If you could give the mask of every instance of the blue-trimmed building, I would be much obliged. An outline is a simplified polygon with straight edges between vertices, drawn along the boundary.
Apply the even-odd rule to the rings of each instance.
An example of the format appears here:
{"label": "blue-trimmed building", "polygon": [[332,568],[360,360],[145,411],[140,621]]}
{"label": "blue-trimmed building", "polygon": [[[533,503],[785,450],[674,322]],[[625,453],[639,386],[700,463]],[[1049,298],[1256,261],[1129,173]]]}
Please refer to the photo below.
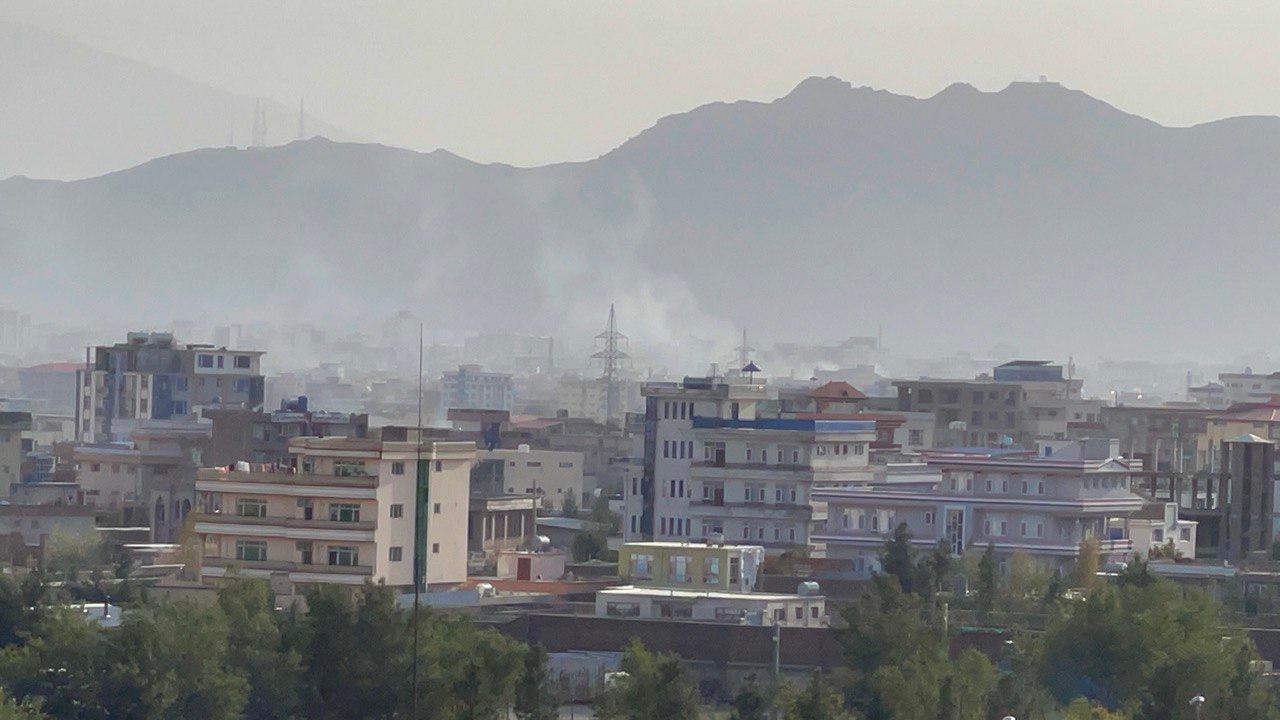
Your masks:
{"label": "blue-trimmed building", "polygon": [[625,487],[624,534],[628,540],[704,540],[723,537],[726,541],[759,544],[772,554],[807,547],[812,529],[825,523],[825,508],[810,501],[813,489],[847,487],[871,481],[871,471],[868,460],[870,447],[876,436],[875,421],[807,419],[790,415],[763,417],[757,415],[768,395],[764,382],[686,377],[681,383],[647,383],[641,390],[646,399],[644,470]]}

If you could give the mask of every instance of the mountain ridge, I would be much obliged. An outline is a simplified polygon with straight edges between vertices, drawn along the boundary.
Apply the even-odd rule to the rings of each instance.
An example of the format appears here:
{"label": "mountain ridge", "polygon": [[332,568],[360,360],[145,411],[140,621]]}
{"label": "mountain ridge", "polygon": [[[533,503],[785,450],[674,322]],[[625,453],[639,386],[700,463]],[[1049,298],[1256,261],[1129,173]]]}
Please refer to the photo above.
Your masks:
{"label": "mountain ridge", "polygon": [[[662,120],[594,160],[529,168],[477,163],[456,155],[314,139],[271,148],[206,150],[162,158],[125,171],[64,184],[0,181],[0,230],[16,240],[0,248],[0,259],[45,269],[50,248],[63,260],[51,277],[80,293],[103,292],[121,302],[92,310],[130,320],[198,315],[268,321],[287,306],[291,319],[361,322],[408,306],[443,331],[503,330],[577,335],[598,329],[602,305],[614,299],[632,337],[689,349],[697,337],[729,342],[744,325],[763,338],[821,340],[868,332],[881,323],[901,345],[924,352],[1013,340],[1042,354],[1163,352],[1243,338],[1271,342],[1231,310],[1269,292],[1268,263],[1280,261],[1273,242],[1280,230],[1280,117],[1234,118],[1188,127],[1165,127],[1054,83],[1016,83],[994,93],[954,85],[922,100],[818,77],[771,102],[710,103]],[[9,304],[50,291],[34,276],[0,291]],[[1224,285],[1208,271],[1217,257],[1252,260]],[[108,279],[131,272],[144,282],[122,289]],[[194,295],[181,278],[197,278],[209,287]],[[152,259],[138,249],[159,247],[166,257]]]}

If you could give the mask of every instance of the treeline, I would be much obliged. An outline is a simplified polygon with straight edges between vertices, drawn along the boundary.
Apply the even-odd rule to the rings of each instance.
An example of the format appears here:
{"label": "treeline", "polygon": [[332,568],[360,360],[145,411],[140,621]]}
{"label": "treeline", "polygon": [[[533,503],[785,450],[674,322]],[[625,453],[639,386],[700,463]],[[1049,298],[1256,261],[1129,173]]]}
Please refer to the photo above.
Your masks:
{"label": "treeline", "polygon": [[[1184,592],[1135,560],[1111,582],[1098,581],[1096,553],[1085,547],[1075,571],[1064,580],[1026,558],[1013,558],[1002,573],[991,551],[974,550],[958,561],[942,551],[917,553],[903,528],[884,547],[881,573],[868,593],[841,609],[836,632],[844,648],[843,665],[778,685],[769,677],[752,678],[733,689],[727,713],[735,720],[983,720],[1011,716],[1024,720],[1280,720],[1276,691],[1257,670],[1257,654],[1245,633],[1225,630],[1218,607],[1201,594]],[[415,648],[412,620],[387,587],[368,585],[356,591],[324,586],[307,595],[308,613],[274,609],[265,582],[242,580],[227,585],[209,608],[183,602],[138,602],[126,614],[120,627],[104,631],[74,610],[60,609],[37,572],[18,582],[0,575],[0,720],[42,718],[172,720],[400,719],[549,720],[557,715],[545,653],[455,616],[422,611]],[[680,659],[632,644],[623,655],[622,671],[596,699],[592,712],[602,720],[690,720],[713,715]],[[975,587],[967,597],[979,613],[1011,607],[1037,613],[1044,630],[1014,630],[998,662],[972,648],[953,655],[947,608],[961,597],[950,591],[959,575]]]}
{"label": "treeline", "polygon": [[[274,610],[265,582],[241,580],[220,590],[215,606],[204,608],[188,602],[145,603],[126,613],[121,627],[103,630],[76,611],[33,604],[37,590],[0,578],[0,682],[6,695],[0,717],[34,718],[173,720],[410,718],[416,703],[419,719],[440,720],[502,718],[510,711],[523,720],[548,720],[556,716],[544,653],[465,620],[426,611],[420,612],[416,656],[410,615],[397,608],[391,589],[369,584],[355,593],[328,585],[308,594],[308,613]],[[412,679],[415,656],[419,680],[415,704]]]}

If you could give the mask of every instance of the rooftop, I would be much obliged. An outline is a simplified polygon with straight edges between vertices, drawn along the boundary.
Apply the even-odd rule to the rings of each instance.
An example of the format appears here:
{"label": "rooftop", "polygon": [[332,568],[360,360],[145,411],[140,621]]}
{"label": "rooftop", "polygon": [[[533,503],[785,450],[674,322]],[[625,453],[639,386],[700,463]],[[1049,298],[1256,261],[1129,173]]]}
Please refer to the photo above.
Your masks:
{"label": "rooftop", "polygon": [[825,433],[870,433],[875,431],[875,420],[834,420],[786,418],[731,419],[695,416],[691,421],[694,429],[729,429],[762,430]]}

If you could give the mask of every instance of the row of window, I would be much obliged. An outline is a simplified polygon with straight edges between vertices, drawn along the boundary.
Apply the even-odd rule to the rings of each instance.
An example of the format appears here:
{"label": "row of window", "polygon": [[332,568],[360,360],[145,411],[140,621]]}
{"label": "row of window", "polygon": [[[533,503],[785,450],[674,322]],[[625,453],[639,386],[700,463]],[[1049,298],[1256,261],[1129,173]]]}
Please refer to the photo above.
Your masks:
{"label": "row of window", "polygon": [[694,413],[693,402],[680,402],[668,401],[662,403],[663,409],[663,419],[674,420],[683,420],[692,418]]}
{"label": "row of window", "polygon": [[672,459],[691,459],[693,455],[694,444],[693,441],[674,441],[668,440],[663,442],[663,458]]}
{"label": "row of window", "polygon": [[[238,561],[263,562],[268,560],[266,541],[237,539],[235,545],[235,556]],[[359,565],[359,548],[352,546],[329,546],[327,550],[327,565],[352,567]],[[311,541],[299,541],[296,545],[299,563],[306,565],[314,564],[313,550]],[[388,550],[388,561],[400,563],[404,559],[403,546],[390,546]],[[439,543],[432,543],[431,553],[438,554],[440,549]]]}
{"label": "row of window", "polygon": [[[200,354],[197,357],[197,366],[203,368],[223,368],[225,363],[226,355]],[[233,358],[233,367],[240,369],[251,369],[251,357],[247,355],[235,355]]]}

